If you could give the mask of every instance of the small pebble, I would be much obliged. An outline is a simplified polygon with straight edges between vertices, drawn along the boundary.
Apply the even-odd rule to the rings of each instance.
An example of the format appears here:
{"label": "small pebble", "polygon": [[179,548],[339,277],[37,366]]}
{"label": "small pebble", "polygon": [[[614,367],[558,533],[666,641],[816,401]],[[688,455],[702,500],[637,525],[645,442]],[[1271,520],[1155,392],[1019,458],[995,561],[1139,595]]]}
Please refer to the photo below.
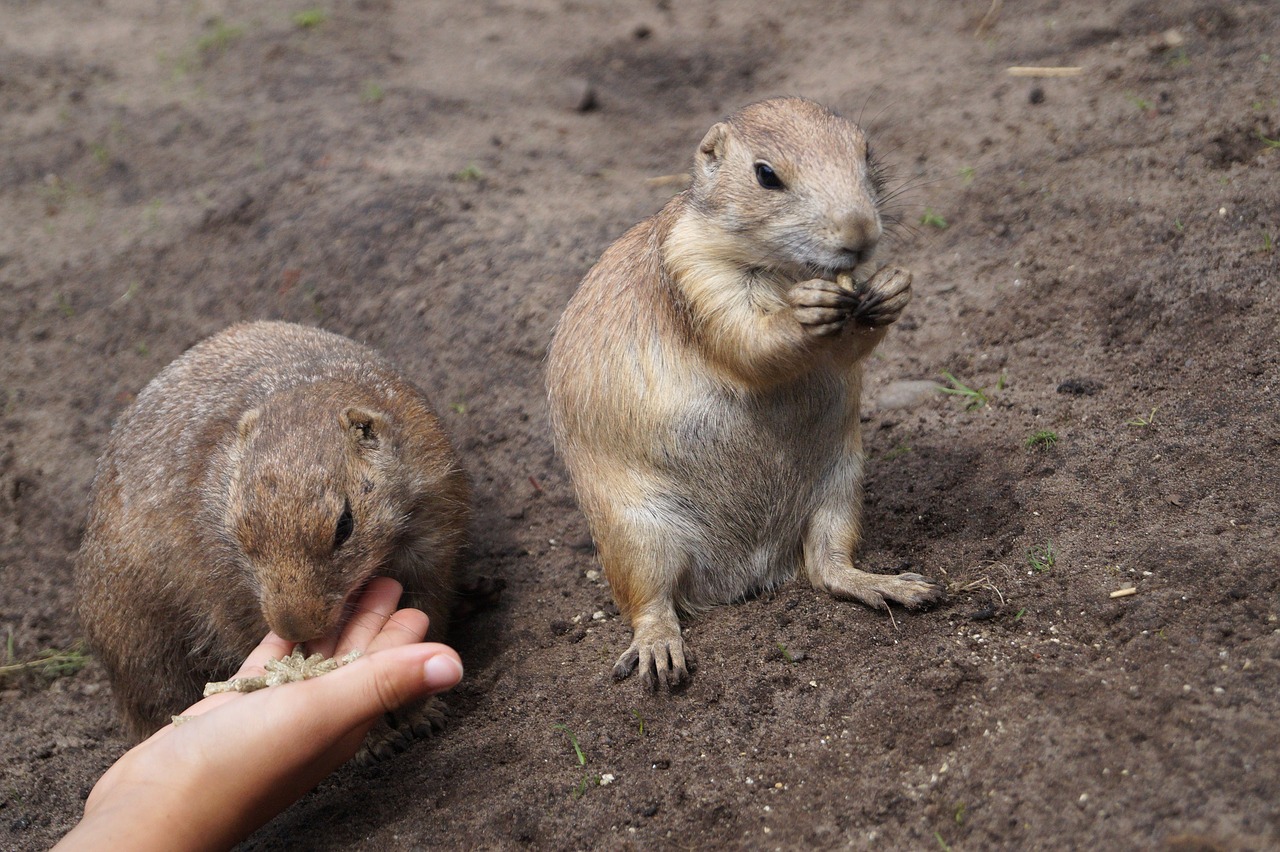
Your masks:
{"label": "small pebble", "polygon": [[599,106],[595,90],[591,82],[583,78],[570,78],[563,83],[564,93],[564,103],[571,110],[582,113],[594,110]]}

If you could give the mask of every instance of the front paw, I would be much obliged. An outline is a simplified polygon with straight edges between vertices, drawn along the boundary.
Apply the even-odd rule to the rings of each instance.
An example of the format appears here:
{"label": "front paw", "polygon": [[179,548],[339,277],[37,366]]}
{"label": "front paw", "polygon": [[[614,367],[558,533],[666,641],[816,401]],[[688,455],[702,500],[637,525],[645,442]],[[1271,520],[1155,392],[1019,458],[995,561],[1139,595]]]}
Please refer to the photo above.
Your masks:
{"label": "front paw", "polygon": [[896,321],[911,300],[912,275],[909,271],[894,267],[884,267],[876,272],[858,291],[859,298],[853,316],[858,325],[873,329],[889,325]]}
{"label": "front paw", "polygon": [[682,638],[678,634],[671,636],[651,637],[647,639],[635,638],[629,648],[619,658],[613,670],[615,680],[621,680],[629,676],[638,669],[642,685],[648,691],[653,692],[660,685],[665,689],[674,689],[689,680],[690,672],[694,667],[692,655],[686,649]]}
{"label": "front paw", "polygon": [[794,285],[788,293],[788,298],[797,320],[809,334],[817,336],[830,336],[838,333],[853,314],[859,303],[859,297],[856,292],[835,282],[823,279],[810,279]]}
{"label": "front paw", "polygon": [[356,765],[367,766],[389,759],[406,750],[417,740],[426,738],[445,728],[447,719],[447,706],[436,696],[432,696],[419,703],[413,703],[396,711],[386,714],[377,721],[367,734],[363,746],[354,758]]}

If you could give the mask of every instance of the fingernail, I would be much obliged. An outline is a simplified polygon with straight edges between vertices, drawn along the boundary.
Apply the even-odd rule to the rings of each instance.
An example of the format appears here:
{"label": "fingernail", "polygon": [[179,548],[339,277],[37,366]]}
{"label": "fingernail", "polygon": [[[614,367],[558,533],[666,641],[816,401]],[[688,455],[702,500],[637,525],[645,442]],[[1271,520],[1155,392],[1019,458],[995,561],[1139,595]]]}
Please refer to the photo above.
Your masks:
{"label": "fingernail", "polygon": [[463,675],[463,669],[459,662],[449,655],[439,654],[432,657],[425,663],[424,670],[425,679],[429,684],[443,688],[451,686],[460,681]]}

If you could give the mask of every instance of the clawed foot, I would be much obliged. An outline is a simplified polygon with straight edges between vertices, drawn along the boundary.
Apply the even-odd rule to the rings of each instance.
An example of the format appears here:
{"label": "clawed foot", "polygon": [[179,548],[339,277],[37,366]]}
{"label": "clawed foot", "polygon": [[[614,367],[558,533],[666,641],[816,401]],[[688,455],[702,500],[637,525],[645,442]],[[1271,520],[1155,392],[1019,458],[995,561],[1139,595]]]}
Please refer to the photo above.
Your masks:
{"label": "clawed foot", "polygon": [[619,658],[613,669],[613,675],[616,680],[621,680],[631,675],[638,667],[642,686],[651,693],[660,685],[665,689],[674,689],[689,680],[690,673],[695,667],[692,655],[685,647],[683,640],[677,632],[674,636],[664,636],[647,640],[636,637],[629,648]]}
{"label": "clawed foot", "polygon": [[426,738],[446,727],[446,706],[438,697],[431,697],[420,704],[412,705],[394,713],[386,714],[369,732],[362,747],[353,760],[359,765],[367,766],[387,759],[403,752],[416,740]]}
{"label": "clawed foot", "polygon": [[829,581],[825,585],[828,592],[838,598],[856,600],[875,609],[888,609],[887,601],[892,601],[911,608],[917,608],[940,600],[944,594],[944,587],[916,573],[904,573],[896,575],[873,574],[853,569],[851,573]]}

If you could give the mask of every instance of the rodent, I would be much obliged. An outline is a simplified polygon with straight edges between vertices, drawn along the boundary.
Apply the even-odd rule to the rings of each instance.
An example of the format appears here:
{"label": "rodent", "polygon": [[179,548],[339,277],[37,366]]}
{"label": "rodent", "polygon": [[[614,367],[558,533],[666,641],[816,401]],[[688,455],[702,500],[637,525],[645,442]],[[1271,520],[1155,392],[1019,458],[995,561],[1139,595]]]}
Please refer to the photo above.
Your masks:
{"label": "rodent", "polygon": [[351,597],[375,574],[395,577],[405,588],[402,602],[427,612],[433,640],[446,631],[454,589],[454,564],[469,521],[469,486],[448,439],[424,394],[375,351],[337,334],[278,321],[235,325],[193,346],[156,376],[116,422],[96,472],[85,534],[76,562],[77,613],[91,646],[104,663],[130,734],[142,739],[198,698],[206,681],[226,679],[270,629],[287,640],[300,643],[333,634],[349,614]]}
{"label": "rodent", "polygon": [[766,590],[798,574],[833,595],[884,609],[891,600],[914,608],[941,597],[941,587],[917,574],[881,575],[857,570],[852,560],[861,538],[863,454],[859,415],[863,363],[911,299],[911,273],[886,266],[856,289],[849,284],[854,268],[868,261],[882,233],[882,186],[864,134],[856,125],[809,99],[787,97],[754,102],[712,127],[697,147],[690,186],[611,245],[583,280],[558,323],[548,356],[547,385],[554,437],[589,523],[613,597],[633,628],[633,641],[613,668],[619,680],[639,668],[646,687],[677,685],[687,679],[691,658],[680,633],[679,616]]}

